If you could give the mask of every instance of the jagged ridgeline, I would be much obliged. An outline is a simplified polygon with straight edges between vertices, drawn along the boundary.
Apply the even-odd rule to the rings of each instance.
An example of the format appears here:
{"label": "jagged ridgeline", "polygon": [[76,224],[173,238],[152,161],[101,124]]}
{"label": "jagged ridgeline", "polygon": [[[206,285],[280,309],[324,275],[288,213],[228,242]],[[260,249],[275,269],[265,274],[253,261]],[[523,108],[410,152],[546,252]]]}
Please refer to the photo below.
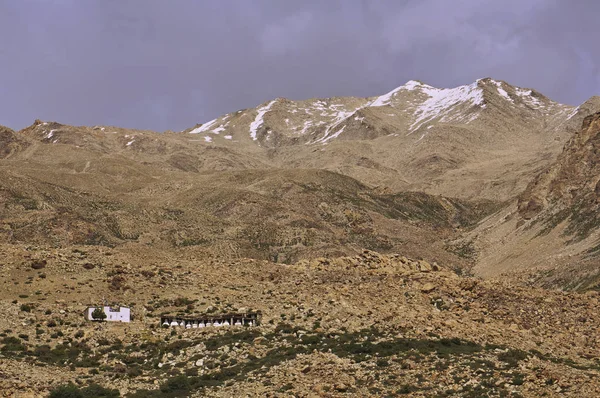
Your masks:
{"label": "jagged ridgeline", "polygon": [[19,132],[3,129],[2,193],[5,203],[1,238],[6,242],[31,242],[56,245],[83,244],[115,246],[129,242],[147,242],[164,248],[191,247],[207,248],[224,256],[264,258],[288,263],[309,256],[350,253],[365,248],[386,251],[403,250],[418,256],[425,255],[425,246],[431,246],[434,257],[448,257],[440,238],[448,238],[454,229],[468,227],[519,193],[541,168],[547,167],[568,137],[568,128],[590,110],[590,106],[572,107],[556,103],[534,90],[521,88],[488,78],[457,88],[439,89],[413,80],[381,96],[369,98],[336,98],[295,101],[278,98],[254,108],[234,112],[180,133],[158,133],[107,126],[81,127],[39,121]]}
{"label": "jagged ridgeline", "polygon": [[[162,133],[107,126],[75,126],[39,120],[19,132],[0,126],[0,317],[0,395],[67,397],[398,396],[481,397],[600,396],[600,345],[598,329],[599,177],[600,102],[596,96],[577,107],[560,104],[535,91],[488,78],[454,88],[438,88],[413,80],[379,97],[294,100],[276,98],[250,109],[239,110],[179,132]],[[104,321],[89,312],[101,305],[108,317]]]}

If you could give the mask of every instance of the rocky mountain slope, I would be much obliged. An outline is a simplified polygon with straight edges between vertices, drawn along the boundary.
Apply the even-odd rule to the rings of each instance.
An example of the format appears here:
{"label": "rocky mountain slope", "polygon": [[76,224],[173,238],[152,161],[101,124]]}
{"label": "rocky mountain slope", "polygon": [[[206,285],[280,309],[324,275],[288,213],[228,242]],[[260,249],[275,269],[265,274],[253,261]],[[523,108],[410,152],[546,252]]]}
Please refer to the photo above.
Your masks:
{"label": "rocky mountain slope", "polygon": [[278,98],[254,109],[240,110],[182,133],[141,131],[107,126],[81,127],[39,121],[18,132],[3,128],[0,192],[3,203],[0,237],[6,243],[26,242],[64,247],[72,244],[119,245],[123,244],[154,245],[170,251],[190,244],[229,258],[249,257],[290,263],[300,259],[356,253],[364,248],[386,252],[400,251],[409,255],[443,262],[456,269],[472,266],[475,252],[471,242],[456,242],[463,230],[474,226],[481,218],[509,203],[538,174],[552,163],[577,123],[600,105],[595,97],[576,108],[555,103],[540,93],[488,78],[454,89],[438,89],[414,80],[379,97],[293,101]]}
{"label": "rocky mountain slope", "polygon": [[[440,89],[413,80],[381,96],[369,98],[337,98],[294,101],[280,98],[223,116],[180,133],[143,131],[107,126],[72,126],[38,120],[21,131],[0,127],[0,316],[6,323],[0,330],[0,397],[77,393],[87,396],[337,396],[599,396],[600,343],[598,339],[598,213],[600,101],[596,96],[575,108],[554,102],[537,92],[487,78],[458,88]],[[226,313],[243,309],[261,310],[263,323],[255,329],[178,330],[159,327],[160,314]],[[128,325],[87,323],[81,315],[84,307],[104,301],[131,306],[135,321]]]}
{"label": "rocky mountain slope", "polygon": [[29,144],[25,139],[17,134],[12,130],[4,126],[0,126],[0,159],[5,159],[10,157],[15,153],[20,151],[27,147]]}
{"label": "rocky mountain slope", "polygon": [[243,170],[216,172],[204,174],[161,169],[155,166],[135,166],[123,159],[84,162],[72,157],[69,164],[48,170],[42,165],[29,162],[18,167],[0,168],[0,197],[4,205],[0,210],[0,242],[8,244],[24,243],[62,247],[81,244],[113,247],[125,244],[158,247],[170,252],[188,246],[195,246],[227,258],[249,257],[289,263],[300,259],[326,255],[352,254],[365,248],[387,252],[400,250],[414,256],[449,262],[457,267],[467,265],[464,260],[446,249],[444,238],[456,236],[456,229],[470,226],[496,208],[496,203],[488,201],[467,201],[413,193],[386,194],[368,187],[349,177],[323,170]]}
{"label": "rocky mountain slope", "polygon": [[234,112],[180,133],[155,134],[145,131],[128,130],[107,126],[77,127],[39,121],[16,135],[34,141],[36,148],[22,157],[42,156],[45,161],[64,156],[74,147],[85,159],[80,169],[99,155],[105,158],[110,154],[139,163],[144,162],[166,169],[176,168],[191,172],[264,168],[311,168],[328,170],[350,176],[369,186],[378,186],[395,191],[417,191],[467,199],[508,200],[521,192],[529,181],[553,161],[572,132],[593,107],[583,103],[578,109],[556,103],[534,90],[520,88],[487,77],[469,85],[448,89],[438,89],[417,81],[411,81],[382,96],[369,98],[336,98],[295,101],[278,98],[254,108]]}
{"label": "rocky mountain slope", "polygon": [[368,139],[390,134],[407,135],[417,133],[417,139],[424,139],[428,134],[427,130],[443,124],[486,126],[498,115],[502,115],[506,120],[496,120],[497,134],[508,131],[516,122],[551,125],[553,119],[563,122],[563,118],[571,116],[576,112],[572,107],[556,103],[536,91],[512,86],[504,82],[486,78],[469,85],[448,89],[439,89],[417,81],[410,81],[382,96],[370,98],[336,98],[295,101],[279,98],[268,102],[254,109],[243,110],[228,114],[186,132],[196,134],[208,141],[220,139],[224,142],[251,139],[261,146],[274,147],[315,143],[325,144],[335,139],[345,140]]}
{"label": "rocky mountain slope", "polygon": [[[366,251],[355,256],[307,261],[286,265],[254,260],[227,261],[210,257],[193,247],[183,249],[174,257],[152,248],[123,247],[115,249],[81,246],[58,250],[19,246],[2,253],[5,263],[1,271],[0,309],[5,316],[0,341],[0,390],[7,396],[33,396],[66,387],[70,381],[81,391],[98,384],[130,397],[247,396],[434,396],[457,397],[505,396],[595,396],[599,394],[598,293],[564,293],[460,277],[441,266],[396,255],[386,256]],[[160,327],[160,313],[191,315],[237,311],[243,307],[262,311],[261,325],[255,328],[233,327],[194,329]],[[130,325],[87,323],[81,316],[87,302],[102,296],[131,307],[136,318]]]}
{"label": "rocky mountain slope", "polygon": [[464,198],[508,199],[526,187],[524,181],[532,178],[556,156],[568,138],[567,128],[586,112],[586,107],[575,108],[554,102],[536,91],[512,86],[504,82],[486,78],[469,85],[448,89],[439,89],[417,81],[411,81],[382,96],[370,98],[336,98],[295,101],[276,99],[253,109],[242,110],[228,114],[187,131],[201,140],[230,147],[261,147],[270,160],[281,167],[307,166],[335,171],[351,176],[367,184],[385,186],[394,190],[413,190]]}
{"label": "rocky mountain slope", "polygon": [[474,234],[481,233],[480,242],[485,248],[476,269],[487,275],[519,271],[529,273],[536,272],[530,277],[542,284],[582,289],[598,288],[600,278],[598,264],[598,245],[600,237],[598,213],[600,188],[600,159],[598,155],[600,139],[600,112],[585,118],[580,131],[573,135],[556,161],[528,185],[517,201],[506,210],[493,217],[478,228]]}

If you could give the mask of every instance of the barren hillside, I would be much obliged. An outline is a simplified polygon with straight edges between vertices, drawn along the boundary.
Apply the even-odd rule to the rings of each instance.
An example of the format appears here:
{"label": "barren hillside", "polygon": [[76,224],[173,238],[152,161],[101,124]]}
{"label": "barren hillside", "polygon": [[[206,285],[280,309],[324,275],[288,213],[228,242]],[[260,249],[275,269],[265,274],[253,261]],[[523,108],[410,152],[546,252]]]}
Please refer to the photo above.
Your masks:
{"label": "barren hillside", "polygon": [[[117,249],[81,246],[57,250],[21,245],[2,251],[3,260],[0,308],[5,318],[0,341],[0,391],[11,397],[15,392],[37,395],[53,390],[65,392],[70,381],[76,384],[70,390],[98,391],[98,385],[129,397],[329,396],[334,397],[404,395],[420,397],[543,396],[593,397],[599,394],[598,294],[562,293],[460,277],[441,266],[396,255],[386,256],[366,251],[356,256],[305,261],[290,265],[251,260],[222,261],[192,247],[183,248],[174,256],[152,248],[145,249],[125,246]],[[160,326],[160,314],[190,316],[251,310],[262,312],[259,327],[209,327],[198,329]],[[82,311],[100,297],[131,307],[135,317],[130,324],[92,323],[83,319]]]}
{"label": "barren hillside", "polygon": [[556,161],[528,185],[517,201],[479,226],[470,236],[477,239],[482,250],[476,271],[486,276],[509,274],[515,279],[529,279],[545,286],[583,289],[597,288],[600,281],[597,256],[599,239],[598,200],[600,175],[598,153],[598,145],[600,134],[600,112],[584,118],[582,127],[570,140]]}
{"label": "barren hillside", "polygon": [[464,198],[508,199],[524,189],[526,182],[552,161],[568,138],[568,129],[579,116],[587,111],[586,107],[575,108],[554,102],[536,91],[512,86],[504,82],[486,78],[467,85],[449,89],[439,89],[413,80],[382,96],[370,98],[336,98],[293,101],[279,98],[252,109],[240,110],[186,131],[202,141],[237,148],[261,148],[270,161],[282,167],[311,167],[331,170],[351,176],[367,184],[384,186],[394,190],[413,190]]}
{"label": "barren hillside", "polygon": [[[278,98],[251,109],[242,109],[178,133],[162,133],[105,126],[75,126],[37,120],[21,132],[0,126],[0,312],[5,324],[0,333],[0,396],[153,397],[312,396],[521,397],[558,396],[588,397],[599,396],[600,346],[598,327],[599,180],[600,104],[596,96],[577,107],[559,104],[535,91],[488,78],[464,86],[441,89],[414,80],[378,97],[297,100]],[[260,314],[260,325],[195,328],[162,324],[161,316],[192,318],[250,312]],[[103,303],[130,307],[134,318],[130,324],[85,321],[85,308]]]}

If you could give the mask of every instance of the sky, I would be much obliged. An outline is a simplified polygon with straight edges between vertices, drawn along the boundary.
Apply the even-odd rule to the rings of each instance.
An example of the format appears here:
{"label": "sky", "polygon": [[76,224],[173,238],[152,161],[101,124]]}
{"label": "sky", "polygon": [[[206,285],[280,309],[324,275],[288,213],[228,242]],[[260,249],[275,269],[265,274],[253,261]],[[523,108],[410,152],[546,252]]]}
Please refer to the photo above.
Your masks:
{"label": "sky", "polygon": [[19,130],[39,119],[74,125],[106,125],[162,131],[179,131],[239,109],[254,107],[273,98],[307,99],[316,97],[381,95],[413,78],[437,87],[455,87],[487,76],[534,89],[561,103],[577,105],[594,95],[600,95],[600,23],[600,2],[593,0],[326,0],[283,1],[277,0],[0,0],[0,124]]}

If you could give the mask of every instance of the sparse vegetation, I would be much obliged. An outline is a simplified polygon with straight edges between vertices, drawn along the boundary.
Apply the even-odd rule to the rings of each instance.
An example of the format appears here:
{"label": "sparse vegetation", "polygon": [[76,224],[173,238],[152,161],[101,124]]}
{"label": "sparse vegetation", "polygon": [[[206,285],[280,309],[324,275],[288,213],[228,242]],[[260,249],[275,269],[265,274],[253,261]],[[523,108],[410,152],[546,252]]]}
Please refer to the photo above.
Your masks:
{"label": "sparse vegetation", "polygon": [[104,321],[107,317],[107,316],[102,307],[98,306],[93,310],[91,315],[93,320],[98,321]]}
{"label": "sparse vegetation", "polygon": [[31,264],[31,268],[38,270],[46,267],[47,263],[47,261],[45,260],[33,260]]}
{"label": "sparse vegetation", "polygon": [[117,398],[121,396],[118,390],[106,388],[96,384],[91,384],[85,387],[79,387],[71,383],[63,385],[52,390],[47,398]]}

